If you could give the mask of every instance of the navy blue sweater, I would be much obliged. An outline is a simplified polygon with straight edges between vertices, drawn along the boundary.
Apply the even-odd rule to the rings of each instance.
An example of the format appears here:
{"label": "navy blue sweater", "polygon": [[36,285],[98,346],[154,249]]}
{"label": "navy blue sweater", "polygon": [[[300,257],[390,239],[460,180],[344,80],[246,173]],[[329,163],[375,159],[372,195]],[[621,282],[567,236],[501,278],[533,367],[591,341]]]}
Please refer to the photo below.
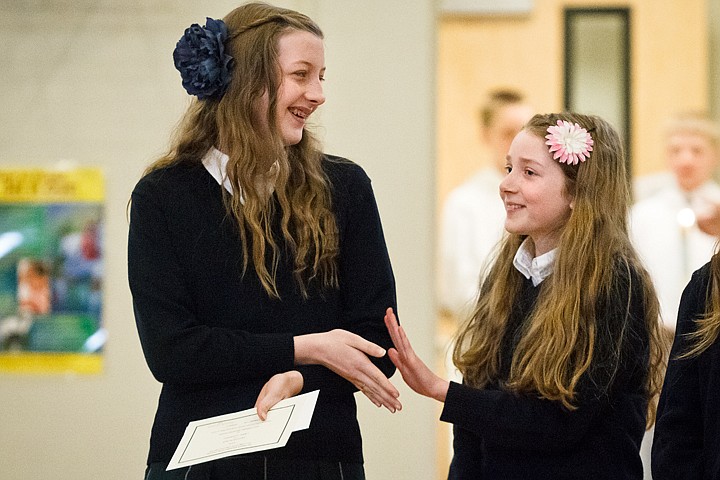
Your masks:
{"label": "navy blue sweater", "polygon": [[[579,383],[575,410],[568,410],[558,401],[550,401],[531,394],[517,394],[502,388],[502,382],[508,378],[513,353],[522,335],[522,330],[542,289],[542,284],[536,288],[527,280],[518,296],[505,332],[501,349],[500,376],[486,388],[478,389],[451,382],[440,419],[454,424],[454,453],[449,479],[535,480],[590,479],[622,480],[643,478],[639,449],[645,428],[647,402],[644,385],[649,358],[648,337],[638,276],[621,274],[614,283],[610,297],[600,301],[597,307],[598,337],[592,366]],[[615,372],[612,349],[617,345],[620,359]]]}
{"label": "navy blue sweater", "polygon": [[694,273],[682,296],[679,310],[675,337],[660,399],[652,449],[652,471],[654,480],[701,480],[720,479],[720,340],[716,340],[709,348],[696,357],[680,360],[676,357],[689,350],[691,346],[687,335],[696,329],[695,321],[705,313],[707,293],[710,281],[710,263]]}
{"label": "navy blue sweater", "polygon": [[[396,307],[395,283],[370,180],[360,167],[346,160],[327,156],[322,164],[331,182],[333,207],[339,231],[339,289],[323,290],[311,283],[309,298],[303,299],[292,276],[293,261],[283,249],[276,278],[281,300],[270,298],[261,286],[250,260],[246,273],[242,276],[242,250],[236,224],[225,211],[221,187],[201,164],[174,166],[152,172],[137,183],[132,195],[128,253],[129,284],[132,292],[137,329],[147,363],[154,377],[163,384],[150,441],[148,463],[169,461],[189,421],[251,408],[262,386],[272,375],[294,369],[302,371],[305,392],[320,389],[318,403],[309,429],[293,433],[286,447],[266,454],[333,461],[362,462],[361,436],[357,420],[353,385],[328,369],[317,365],[295,367],[293,336],[340,328],[351,331],[388,349],[392,343],[382,321],[386,307]],[[387,356],[375,362],[388,377],[395,371]],[[274,227],[278,231],[277,214]]]}

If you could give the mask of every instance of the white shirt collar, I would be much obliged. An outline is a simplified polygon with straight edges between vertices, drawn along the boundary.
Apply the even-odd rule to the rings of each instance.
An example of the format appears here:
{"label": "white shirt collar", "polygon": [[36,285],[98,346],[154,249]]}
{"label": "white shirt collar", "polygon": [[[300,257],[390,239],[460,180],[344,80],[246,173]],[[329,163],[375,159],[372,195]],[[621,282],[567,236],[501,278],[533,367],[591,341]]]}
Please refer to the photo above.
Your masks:
{"label": "white shirt collar", "polygon": [[206,169],[220,185],[222,185],[232,196],[233,192],[233,188],[228,178],[226,173],[229,157],[214,147],[211,147],[203,158],[202,162]]}
{"label": "white shirt collar", "polygon": [[[227,175],[227,165],[230,157],[214,147],[211,147],[202,159],[202,162],[206,169],[217,182],[221,185],[232,195],[234,191]],[[268,194],[272,194],[274,190],[274,183],[279,171],[279,163],[275,160],[268,173],[257,179],[257,186],[265,185],[268,190]],[[241,191],[240,194],[240,202],[244,205],[244,199]]]}
{"label": "white shirt collar", "polygon": [[531,279],[534,286],[537,286],[552,273],[554,264],[555,257],[557,252],[557,248],[537,257],[533,257],[529,245],[530,239],[526,238],[517,251],[513,260],[513,264],[516,269],[528,279]]}

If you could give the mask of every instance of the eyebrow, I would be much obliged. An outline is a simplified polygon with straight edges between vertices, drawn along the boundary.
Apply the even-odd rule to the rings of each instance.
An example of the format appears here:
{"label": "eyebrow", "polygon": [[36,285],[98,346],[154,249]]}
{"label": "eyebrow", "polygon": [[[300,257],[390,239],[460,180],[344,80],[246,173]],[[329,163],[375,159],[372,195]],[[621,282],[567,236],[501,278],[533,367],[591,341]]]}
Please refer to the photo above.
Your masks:
{"label": "eyebrow", "polygon": [[[299,64],[309,67],[313,67],[316,65],[311,62],[306,60],[298,60],[291,63],[290,62],[290,66],[295,66]],[[327,67],[324,66],[320,67],[320,70],[325,70],[326,68]]]}
{"label": "eyebrow", "polygon": [[[518,160],[519,161],[525,164],[534,164],[541,167],[544,167],[544,164],[532,158],[526,157],[519,157]],[[506,155],[506,161],[510,161],[511,159],[510,155]]]}

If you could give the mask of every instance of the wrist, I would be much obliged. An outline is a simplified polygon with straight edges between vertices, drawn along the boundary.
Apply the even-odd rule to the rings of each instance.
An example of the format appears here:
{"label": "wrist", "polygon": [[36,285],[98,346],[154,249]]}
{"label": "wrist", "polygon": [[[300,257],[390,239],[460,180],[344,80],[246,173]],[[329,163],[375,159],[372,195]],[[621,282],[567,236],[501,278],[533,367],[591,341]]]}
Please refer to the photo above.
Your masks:
{"label": "wrist", "polygon": [[294,336],[294,361],[296,365],[301,365],[316,364],[320,363],[319,358],[317,358],[317,352],[321,351],[317,347],[318,334],[305,334],[305,335]]}
{"label": "wrist", "polygon": [[449,388],[450,382],[446,380],[442,379],[438,379],[435,390],[432,397],[437,400],[444,403],[446,399]]}

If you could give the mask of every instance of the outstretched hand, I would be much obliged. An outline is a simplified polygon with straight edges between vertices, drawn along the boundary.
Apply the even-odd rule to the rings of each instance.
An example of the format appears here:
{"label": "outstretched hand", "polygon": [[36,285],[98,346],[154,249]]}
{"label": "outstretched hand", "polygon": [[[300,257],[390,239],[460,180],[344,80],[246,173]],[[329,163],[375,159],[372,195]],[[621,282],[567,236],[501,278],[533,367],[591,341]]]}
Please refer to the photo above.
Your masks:
{"label": "outstretched hand", "polygon": [[321,364],[352,383],[357,388],[374,404],[378,407],[383,406],[393,413],[398,410],[403,407],[398,399],[399,393],[378,367],[371,362],[368,356],[383,357],[386,353],[383,348],[351,332],[339,328],[325,333],[302,335],[295,338],[296,362],[300,364]]}
{"label": "outstretched hand", "polygon": [[387,352],[391,360],[400,372],[403,379],[410,388],[420,394],[444,402],[449,386],[449,382],[434,374],[431,370],[415,353],[402,327],[398,322],[392,308],[388,308],[384,320],[393,342],[396,348],[392,348]]}
{"label": "outstretched hand", "polygon": [[280,401],[296,395],[301,391],[304,384],[304,380],[300,372],[294,370],[274,375],[262,388],[255,403],[255,408],[260,419],[264,421],[267,417],[268,411]]}

